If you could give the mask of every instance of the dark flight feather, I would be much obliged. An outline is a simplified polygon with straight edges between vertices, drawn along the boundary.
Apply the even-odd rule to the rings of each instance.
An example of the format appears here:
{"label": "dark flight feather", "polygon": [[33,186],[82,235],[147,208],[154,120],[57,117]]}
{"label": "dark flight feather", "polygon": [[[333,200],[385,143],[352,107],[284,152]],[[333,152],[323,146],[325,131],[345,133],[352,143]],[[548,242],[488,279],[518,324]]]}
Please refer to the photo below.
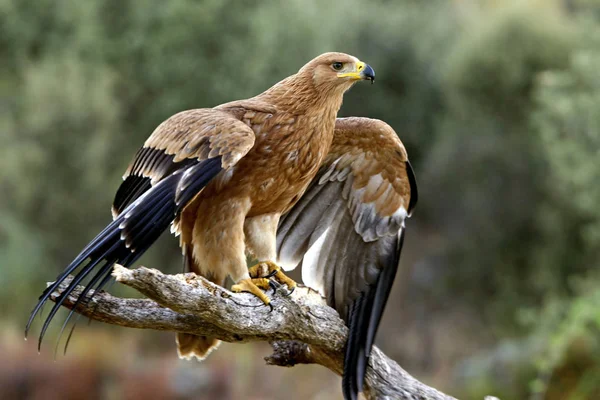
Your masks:
{"label": "dark flight feather", "polygon": [[404,228],[399,234],[395,251],[387,256],[389,264],[385,266],[378,277],[375,285],[370,285],[350,306],[348,311],[347,324],[349,328],[349,336],[345,350],[345,357],[342,387],[345,399],[356,400],[358,393],[362,391],[370,354],[377,332],[394,280],[397,271],[404,238]]}
{"label": "dark flight feather", "polygon": [[157,182],[176,171],[185,169],[187,167],[197,163],[198,159],[185,159],[178,162],[174,162],[175,155],[166,154],[164,150],[147,147],[142,147],[137,153],[133,164],[128,174],[118,189],[113,202],[113,212],[118,215],[129,205],[144,193],[152,187],[152,181]]}
{"label": "dark flight feather", "polygon": [[[404,236],[404,216],[388,217],[379,215],[372,202],[362,202],[360,189],[353,186],[356,178],[350,167],[338,168],[334,162],[320,170],[303,196],[288,213],[282,216],[278,229],[277,242],[278,261],[286,268],[301,265],[304,283],[324,293],[328,304],[336,309],[349,326],[349,336],[345,351],[344,371],[342,385],[344,397],[349,400],[357,399],[358,393],[362,391],[370,354],[398,267]],[[406,163],[406,172],[410,188],[410,198],[404,203],[410,211],[415,207],[417,195],[416,182],[410,164]]]}
{"label": "dark flight feather", "polygon": [[[72,291],[93,271],[97,271],[78,298],[76,304],[89,300],[89,293],[100,280],[96,292],[110,280],[110,273],[115,263],[128,267],[136,261],[158,238],[168,227],[190,200],[222,170],[221,157],[215,157],[210,159],[201,161],[195,160],[194,164],[175,171],[131,202],[131,197],[124,197],[120,205],[130,202],[115,219],[99,235],[95,237],[47,289],[43,292],[28,321],[25,332],[26,337],[36,315],[51,295],[71,273],[80,268],[74,279],[57,299],[42,327],[38,344],[38,350],[51,321]],[[73,314],[72,310],[68,316],[62,331]],[[180,164],[180,167],[191,163]]]}

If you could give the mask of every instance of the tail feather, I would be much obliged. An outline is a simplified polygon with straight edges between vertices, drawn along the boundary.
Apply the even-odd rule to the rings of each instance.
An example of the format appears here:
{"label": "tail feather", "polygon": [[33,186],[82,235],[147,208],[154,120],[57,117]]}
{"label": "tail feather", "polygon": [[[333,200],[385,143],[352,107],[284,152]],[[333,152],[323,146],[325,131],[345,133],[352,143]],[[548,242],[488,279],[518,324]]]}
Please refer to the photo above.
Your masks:
{"label": "tail feather", "polygon": [[[198,163],[173,173],[159,182],[129,205],[104,229],[96,236],[41,295],[28,320],[25,331],[26,338],[35,317],[54,291],[62,284],[67,277],[79,268],[79,272],[57,299],[42,327],[38,343],[38,350],[52,320],[66,299],[76,287],[95,270],[96,272],[77,299],[74,308],[83,302],[88,302],[93,295],[89,293],[94,289],[94,293],[104,287],[111,277],[111,273],[115,262],[129,268],[162,234],[190,200],[222,170],[220,157],[215,157]],[[70,311],[61,330],[61,335],[74,312]]]}
{"label": "tail feather", "polygon": [[177,333],[176,340],[179,358],[183,359],[190,360],[194,357],[201,361],[205,359],[208,355],[220,345],[221,341],[212,337],[207,337],[184,333]]}

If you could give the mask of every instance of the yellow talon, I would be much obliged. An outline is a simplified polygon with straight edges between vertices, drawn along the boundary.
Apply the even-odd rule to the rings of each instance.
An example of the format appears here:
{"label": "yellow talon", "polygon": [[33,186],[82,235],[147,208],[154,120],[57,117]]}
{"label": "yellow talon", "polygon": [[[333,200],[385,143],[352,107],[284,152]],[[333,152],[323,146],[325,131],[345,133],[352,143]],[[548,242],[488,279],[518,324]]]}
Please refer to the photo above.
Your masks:
{"label": "yellow talon", "polygon": [[249,268],[248,267],[248,272],[251,278],[262,278],[267,276],[271,273],[270,272],[266,263],[261,263],[259,262],[253,266]]}
{"label": "yellow talon", "polygon": [[295,281],[288,277],[281,271],[281,267],[271,261],[264,261],[266,262],[261,262],[248,269],[250,276],[255,278],[262,277],[273,277],[277,281],[282,284],[286,284],[289,290],[294,290],[297,285]]}
{"label": "yellow talon", "polygon": [[236,293],[243,292],[248,292],[253,294],[266,304],[270,306],[270,298],[260,289],[266,290],[270,287],[268,279],[264,278],[255,278],[253,279],[245,279],[241,280],[236,284],[232,286],[231,290]]}

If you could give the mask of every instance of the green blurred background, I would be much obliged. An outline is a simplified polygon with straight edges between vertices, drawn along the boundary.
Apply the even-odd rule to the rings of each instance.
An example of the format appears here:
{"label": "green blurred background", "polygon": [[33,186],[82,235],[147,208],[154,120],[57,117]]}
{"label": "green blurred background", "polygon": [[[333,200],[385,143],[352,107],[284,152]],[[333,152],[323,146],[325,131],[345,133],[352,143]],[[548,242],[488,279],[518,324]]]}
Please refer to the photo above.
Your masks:
{"label": "green blurred background", "polygon": [[[340,114],[381,118],[393,126],[407,147],[419,181],[420,201],[409,223],[402,264],[377,341],[381,348],[418,379],[461,398],[480,399],[489,393],[507,399],[599,399],[600,391],[600,0],[477,1],[473,0],[420,1],[358,0],[331,2],[313,0],[267,1],[0,0],[0,399],[340,399],[340,379],[318,365],[287,369],[265,366],[262,358],[270,353],[267,344],[223,345],[203,363],[177,360],[173,335],[80,323],[67,355],[52,362],[56,331],[48,335],[40,356],[33,341],[23,342],[22,329],[41,290],[110,219],[110,205],[123,173],[136,149],[162,120],[183,109],[207,107],[257,94],[324,51],[348,52],[371,64],[377,72],[376,85],[358,85],[347,95]],[[139,263],[175,274],[182,267],[176,240],[166,234]],[[114,285],[113,293],[136,295]]]}

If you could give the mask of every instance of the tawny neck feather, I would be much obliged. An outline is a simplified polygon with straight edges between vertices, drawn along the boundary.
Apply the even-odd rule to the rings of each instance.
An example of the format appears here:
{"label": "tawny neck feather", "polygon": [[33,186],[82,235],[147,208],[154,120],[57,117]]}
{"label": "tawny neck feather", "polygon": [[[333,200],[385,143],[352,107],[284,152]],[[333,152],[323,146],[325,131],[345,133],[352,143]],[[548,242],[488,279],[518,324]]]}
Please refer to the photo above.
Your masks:
{"label": "tawny neck feather", "polygon": [[332,83],[315,85],[311,75],[306,71],[299,71],[301,72],[284,79],[256,97],[275,105],[280,109],[296,115],[318,113],[332,113],[337,114],[342,103],[344,92],[349,88],[342,85]]}

